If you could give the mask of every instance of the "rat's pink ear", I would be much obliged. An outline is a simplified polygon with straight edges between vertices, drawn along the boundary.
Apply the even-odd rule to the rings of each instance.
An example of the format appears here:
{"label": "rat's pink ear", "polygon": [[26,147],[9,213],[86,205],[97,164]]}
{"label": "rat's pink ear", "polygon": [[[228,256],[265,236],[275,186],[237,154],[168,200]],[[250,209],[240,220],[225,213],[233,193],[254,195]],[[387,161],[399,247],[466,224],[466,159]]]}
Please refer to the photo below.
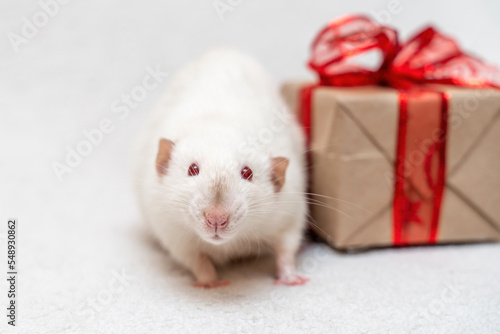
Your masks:
{"label": "rat's pink ear", "polygon": [[156,160],[156,170],[159,176],[162,176],[166,174],[169,161],[171,157],[171,154],[174,144],[173,142],[162,137],[159,141],[159,147]]}
{"label": "rat's pink ear", "polygon": [[286,170],[289,164],[289,160],[287,158],[281,157],[275,157],[277,158],[272,158],[271,163],[271,171],[272,181],[274,185],[275,191],[275,192],[279,192],[282,188],[285,182],[285,178]]}

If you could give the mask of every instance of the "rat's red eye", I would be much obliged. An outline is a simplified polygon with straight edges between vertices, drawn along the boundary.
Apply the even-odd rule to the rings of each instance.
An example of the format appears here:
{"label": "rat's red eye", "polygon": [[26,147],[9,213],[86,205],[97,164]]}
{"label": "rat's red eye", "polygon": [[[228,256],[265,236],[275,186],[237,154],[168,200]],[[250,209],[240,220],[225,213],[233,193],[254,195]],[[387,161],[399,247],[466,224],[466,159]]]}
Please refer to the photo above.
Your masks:
{"label": "rat's red eye", "polygon": [[198,166],[194,163],[192,164],[191,164],[188,170],[188,174],[189,176],[193,176],[198,175],[200,171]]}
{"label": "rat's red eye", "polygon": [[253,173],[251,169],[247,166],[246,166],[241,170],[241,174],[242,178],[248,181],[251,181],[253,177]]}

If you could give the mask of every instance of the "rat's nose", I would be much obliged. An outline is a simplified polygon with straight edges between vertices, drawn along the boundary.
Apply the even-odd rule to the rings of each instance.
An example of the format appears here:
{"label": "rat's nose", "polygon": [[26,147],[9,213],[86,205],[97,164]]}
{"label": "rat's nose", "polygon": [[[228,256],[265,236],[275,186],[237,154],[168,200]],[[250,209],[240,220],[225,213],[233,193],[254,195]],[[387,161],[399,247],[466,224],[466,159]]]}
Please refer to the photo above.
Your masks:
{"label": "rat's nose", "polygon": [[206,210],[204,213],[204,215],[206,219],[205,221],[208,226],[212,228],[224,228],[227,226],[228,222],[228,213],[224,210],[220,208],[217,207]]}

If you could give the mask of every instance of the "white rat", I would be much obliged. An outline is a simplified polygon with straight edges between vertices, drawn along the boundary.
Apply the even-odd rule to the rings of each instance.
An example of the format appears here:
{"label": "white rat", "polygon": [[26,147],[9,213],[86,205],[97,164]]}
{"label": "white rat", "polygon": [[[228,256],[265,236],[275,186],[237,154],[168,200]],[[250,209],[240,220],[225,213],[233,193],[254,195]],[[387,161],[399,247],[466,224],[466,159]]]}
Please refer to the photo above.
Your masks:
{"label": "white rat", "polygon": [[302,131],[290,115],[277,89],[263,68],[252,58],[237,51],[219,48],[203,55],[183,68],[171,81],[164,98],[143,128],[133,157],[135,178],[140,205],[146,220],[159,241],[175,260],[189,269],[195,275],[197,287],[215,287],[230,283],[219,280],[215,267],[232,259],[272,252],[276,258],[277,270],[277,284],[295,285],[304,284],[308,279],[298,275],[295,266],[295,257],[302,238],[306,222],[304,143]]}

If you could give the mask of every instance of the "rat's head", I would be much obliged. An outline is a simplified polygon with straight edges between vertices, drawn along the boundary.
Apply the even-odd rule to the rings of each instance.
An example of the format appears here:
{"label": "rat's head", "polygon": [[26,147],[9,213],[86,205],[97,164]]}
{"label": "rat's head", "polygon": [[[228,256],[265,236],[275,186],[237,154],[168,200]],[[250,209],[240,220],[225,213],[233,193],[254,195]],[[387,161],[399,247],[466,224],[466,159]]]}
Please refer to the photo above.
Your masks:
{"label": "rat's head", "polygon": [[265,228],[264,222],[266,216],[273,214],[273,203],[276,199],[275,195],[284,186],[285,174],[289,161],[282,157],[270,157],[264,153],[253,155],[250,160],[247,155],[240,153],[234,146],[221,144],[214,147],[215,143],[185,140],[175,142],[160,138],[156,162],[156,169],[164,198],[160,204],[167,211],[175,211],[180,221],[206,241],[213,244],[222,244],[238,236],[250,235],[260,228]]}

